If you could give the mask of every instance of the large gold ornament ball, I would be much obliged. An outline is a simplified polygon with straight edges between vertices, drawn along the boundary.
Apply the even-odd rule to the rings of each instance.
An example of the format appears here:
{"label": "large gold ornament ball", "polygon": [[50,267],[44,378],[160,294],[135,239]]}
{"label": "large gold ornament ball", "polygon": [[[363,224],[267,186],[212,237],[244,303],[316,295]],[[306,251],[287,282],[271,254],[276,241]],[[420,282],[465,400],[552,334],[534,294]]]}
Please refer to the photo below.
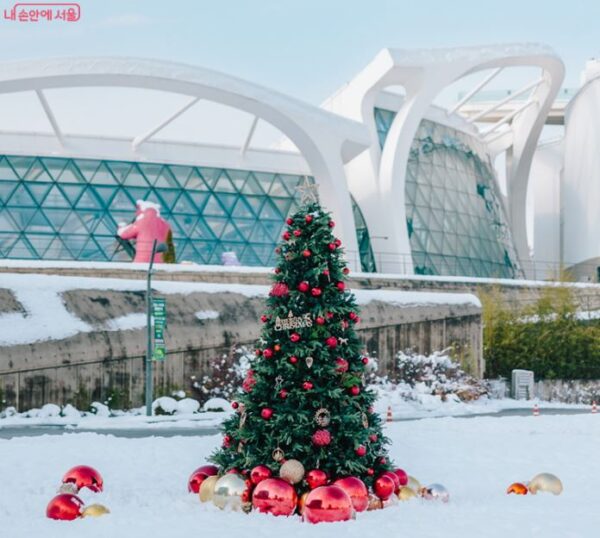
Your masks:
{"label": "large gold ornament ball", "polygon": [[367,507],[367,511],[369,511],[378,510],[383,508],[383,504],[380,498],[373,494],[369,494],[369,503]]}
{"label": "large gold ornament ball", "polygon": [[297,460],[291,459],[283,463],[283,465],[281,466],[279,474],[281,478],[292,484],[296,484],[300,482],[304,478],[305,470],[303,464]]}
{"label": "large gold ornament ball", "polygon": [[210,476],[204,479],[199,489],[199,498],[201,502],[207,502],[212,500],[214,491],[215,485],[219,478],[218,476],[214,475],[215,476]]}
{"label": "large gold ornament ball", "polygon": [[414,492],[418,492],[423,487],[421,483],[415,478],[409,475],[408,477],[408,481],[406,485],[406,487],[407,487],[411,488]]}
{"label": "large gold ornament ball", "polygon": [[560,495],[564,489],[561,480],[556,475],[549,473],[542,473],[537,475],[529,482],[528,487],[531,494],[536,494],[538,491],[551,493],[555,495]]}
{"label": "large gold ornament ball", "polygon": [[401,501],[407,501],[417,496],[417,494],[413,488],[406,486],[402,486],[398,492],[398,499]]}
{"label": "large gold ornament ball", "polygon": [[226,509],[234,511],[241,511],[243,507],[243,494],[247,487],[243,478],[237,474],[231,473],[221,477],[216,481],[213,494],[213,503],[221,509]]}

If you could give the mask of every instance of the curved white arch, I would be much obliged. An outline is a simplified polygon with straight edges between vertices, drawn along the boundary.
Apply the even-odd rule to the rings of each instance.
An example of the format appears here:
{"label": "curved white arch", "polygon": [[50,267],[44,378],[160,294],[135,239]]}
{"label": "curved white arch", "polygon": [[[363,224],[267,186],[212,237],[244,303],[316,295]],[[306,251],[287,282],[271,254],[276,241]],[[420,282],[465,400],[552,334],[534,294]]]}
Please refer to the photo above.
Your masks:
{"label": "curved white arch", "polygon": [[[526,194],[530,167],[538,138],[549,110],[563,80],[564,68],[561,60],[547,47],[536,45],[511,45],[502,46],[410,51],[383,49],[374,60],[353,82],[343,89],[345,110],[348,115],[363,122],[367,127],[371,136],[370,150],[357,158],[349,167],[351,176],[370,174],[376,189],[366,189],[350,177],[351,191],[361,206],[372,235],[384,235],[390,239],[385,248],[389,251],[406,255],[411,253],[406,221],[405,202],[405,181],[410,148],[420,123],[439,93],[454,81],[476,72],[488,69],[521,66],[539,67],[542,73],[540,78],[526,90],[532,90],[527,105],[510,118],[510,157],[507,172],[507,211],[518,255],[526,270],[529,259],[526,226]],[[406,94],[387,135],[384,147],[380,150],[373,112],[377,98],[386,87],[403,85]],[[398,271],[398,261],[379,269],[386,271]],[[407,265],[403,259],[402,268]]]}
{"label": "curved white arch", "polygon": [[[43,91],[47,89],[81,87],[126,87],[151,89],[190,96],[194,99],[204,99],[230,106],[249,113],[269,123],[278,129],[294,143],[305,159],[312,174],[320,185],[321,198],[338,223],[338,232],[349,253],[358,252],[352,209],[344,175],[343,164],[368,147],[368,136],[363,126],[355,122],[335,115],[264,87],[213,70],[176,63],[136,58],[59,58],[46,60],[10,62],[0,64],[0,94],[28,91],[36,91],[58,138],[64,136],[44,103]],[[361,267],[357,256],[348,259],[354,269]],[[135,145],[138,151],[143,151],[143,143],[138,138]]]}

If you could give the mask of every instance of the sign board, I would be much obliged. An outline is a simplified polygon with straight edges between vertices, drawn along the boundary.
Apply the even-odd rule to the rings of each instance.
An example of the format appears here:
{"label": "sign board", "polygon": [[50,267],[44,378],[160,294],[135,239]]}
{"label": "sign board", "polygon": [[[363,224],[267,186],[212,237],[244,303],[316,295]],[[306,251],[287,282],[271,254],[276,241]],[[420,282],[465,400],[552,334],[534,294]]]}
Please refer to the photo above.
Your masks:
{"label": "sign board", "polygon": [[164,330],[166,326],[166,299],[157,297],[152,299],[152,311],[154,330],[154,347],[152,356],[153,360],[160,361],[164,360],[166,357],[166,348],[164,340]]}

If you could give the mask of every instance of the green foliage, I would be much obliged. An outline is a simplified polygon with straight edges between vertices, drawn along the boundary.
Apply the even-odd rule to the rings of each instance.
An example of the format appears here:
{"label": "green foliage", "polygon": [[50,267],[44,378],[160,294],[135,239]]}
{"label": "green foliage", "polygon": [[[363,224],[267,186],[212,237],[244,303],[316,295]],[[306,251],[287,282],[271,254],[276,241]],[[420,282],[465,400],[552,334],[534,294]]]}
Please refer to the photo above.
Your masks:
{"label": "green foliage", "polygon": [[482,296],[484,329],[483,334],[483,350],[486,363],[486,376],[492,378],[500,376],[510,377],[512,369],[528,369],[533,370],[537,379],[600,379],[600,326],[597,320],[583,320],[578,318],[577,309],[571,288],[558,286],[545,289],[538,300],[531,306],[520,308],[511,307],[506,304],[498,290],[494,290]]}
{"label": "green foliage", "polygon": [[[362,360],[361,345],[354,329],[358,311],[354,296],[345,287],[345,267],[343,252],[332,233],[333,221],[316,202],[303,207],[288,220],[288,228],[279,247],[273,286],[267,302],[263,329],[256,356],[251,361],[249,373],[238,399],[239,411],[224,423],[224,446],[211,457],[225,471],[230,469],[249,470],[258,465],[267,465],[277,474],[280,464],[274,460],[273,453],[278,448],[284,452],[286,459],[298,459],[307,470],[322,469],[331,477],[358,476],[370,485],[374,477],[389,469],[385,444],[389,442],[382,434],[380,417],[372,411],[375,394],[364,387],[365,365]],[[313,433],[326,428],[331,433],[331,444],[323,447],[315,446],[312,441]],[[330,423],[324,427],[316,421],[317,411],[326,409],[330,416]],[[290,313],[296,319],[295,328],[287,328],[283,323],[289,319]],[[261,412],[268,408],[274,412],[270,419],[262,418]],[[340,359],[347,361],[347,372],[338,371]],[[355,450],[361,445],[366,448],[366,455],[358,456]],[[335,347],[325,342],[332,336],[335,340]],[[299,291],[302,282],[309,286],[307,291]],[[294,334],[300,337],[295,343]]]}

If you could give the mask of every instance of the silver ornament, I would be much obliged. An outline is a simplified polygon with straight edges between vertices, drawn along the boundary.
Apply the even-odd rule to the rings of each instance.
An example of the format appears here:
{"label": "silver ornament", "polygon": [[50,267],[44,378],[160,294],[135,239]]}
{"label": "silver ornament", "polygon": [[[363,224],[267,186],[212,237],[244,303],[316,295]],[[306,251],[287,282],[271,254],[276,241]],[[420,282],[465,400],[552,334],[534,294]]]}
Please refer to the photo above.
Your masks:
{"label": "silver ornament", "polygon": [[430,500],[439,500],[445,503],[449,501],[449,493],[447,489],[443,485],[435,483],[430,485],[423,489],[422,495],[425,499]]}
{"label": "silver ornament", "polygon": [[213,503],[221,509],[227,509],[235,511],[241,511],[243,507],[242,496],[247,487],[243,478],[237,474],[231,473],[219,478],[215,484],[213,495]]}

